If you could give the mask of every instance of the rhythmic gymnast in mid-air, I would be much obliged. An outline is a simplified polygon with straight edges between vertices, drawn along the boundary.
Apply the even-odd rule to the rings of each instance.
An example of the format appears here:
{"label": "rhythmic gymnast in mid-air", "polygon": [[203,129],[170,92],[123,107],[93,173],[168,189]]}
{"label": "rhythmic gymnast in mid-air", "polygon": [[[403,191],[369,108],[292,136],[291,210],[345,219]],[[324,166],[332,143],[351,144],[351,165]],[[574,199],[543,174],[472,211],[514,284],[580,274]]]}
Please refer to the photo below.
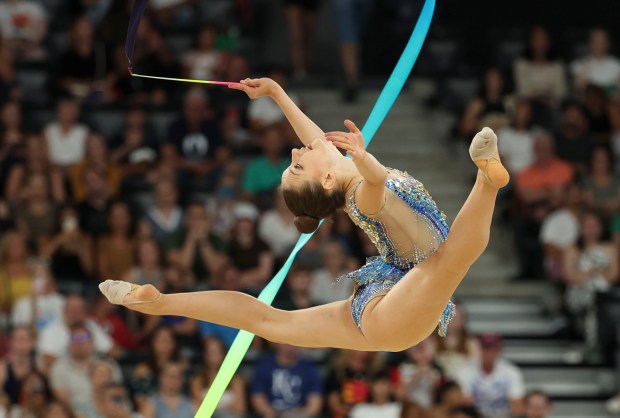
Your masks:
{"label": "rhythmic gymnast in mid-air", "polygon": [[[385,167],[365,150],[362,132],[350,121],[345,121],[348,132],[324,132],[298,108],[279,85],[271,79],[245,79],[229,87],[244,91],[251,98],[270,96],[281,108],[305,147],[292,150],[292,162],[282,175],[282,188],[286,204],[296,216],[295,224],[300,231],[308,233],[316,230],[321,219],[329,217],[340,207],[369,236],[378,249],[379,256],[372,258],[361,268],[340,278],[354,280],[354,293],[349,299],[316,307],[294,311],[278,310],[246,294],[229,291],[207,291],[164,295],[151,285],[138,286],[127,282],[108,280],[100,284],[100,289],[111,302],[145,314],[183,316],[245,330],[271,341],[305,347],[329,347],[371,351],[401,351],[422,341],[439,325],[439,333],[444,335],[454,310],[450,298],[470,267],[483,252],[488,243],[493,211],[498,190],[509,182],[509,175],[499,159],[496,134],[486,127],[474,137],[469,152],[479,171],[472,190],[449,230],[444,217],[422,184],[407,173]],[[345,158],[337,148],[345,151],[351,158]]]}

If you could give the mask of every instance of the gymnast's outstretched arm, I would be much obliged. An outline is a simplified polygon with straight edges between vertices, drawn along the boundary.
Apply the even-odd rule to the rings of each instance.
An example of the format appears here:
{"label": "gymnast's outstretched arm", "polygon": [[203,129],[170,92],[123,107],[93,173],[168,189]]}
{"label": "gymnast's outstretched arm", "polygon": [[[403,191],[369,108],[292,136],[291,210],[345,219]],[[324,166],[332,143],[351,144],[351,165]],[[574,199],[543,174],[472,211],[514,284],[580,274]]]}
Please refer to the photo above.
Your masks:
{"label": "gymnast's outstretched arm", "polygon": [[278,105],[285,115],[287,119],[304,145],[307,145],[317,138],[324,139],[325,134],[322,129],[315,124],[308,116],[304,114],[290,98],[281,86],[274,81],[268,78],[262,78],[258,79],[246,79],[241,81],[241,84],[229,85],[230,88],[244,91],[251,99],[262,97],[271,97]]}

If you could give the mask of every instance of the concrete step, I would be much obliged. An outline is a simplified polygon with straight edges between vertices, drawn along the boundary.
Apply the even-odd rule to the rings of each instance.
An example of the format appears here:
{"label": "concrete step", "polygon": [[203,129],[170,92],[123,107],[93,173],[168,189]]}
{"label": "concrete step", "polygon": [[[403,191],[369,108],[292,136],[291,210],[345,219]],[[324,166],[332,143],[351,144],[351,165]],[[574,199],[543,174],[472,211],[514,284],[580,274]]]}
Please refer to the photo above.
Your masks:
{"label": "concrete step", "polygon": [[570,400],[554,400],[553,405],[553,412],[550,418],[609,418],[613,415],[609,415],[606,410],[604,401]]}
{"label": "concrete step", "polygon": [[549,318],[545,317],[541,318],[537,317],[528,319],[520,317],[497,317],[488,316],[490,317],[468,318],[468,328],[472,334],[479,334],[492,333],[512,337],[552,337],[565,328],[568,324],[568,319],[560,316]]}
{"label": "concrete step", "polygon": [[513,340],[509,339],[504,341],[503,354],[506,358],[520,365],[555,365],[559,366],[566,365],[572,365],[580,363],[584,345],[581,341],[559,340],[550,340],[546,339],[542,340]]}
{"label": "concrete step", "polygon": [[611,368],[599,367],[563,367],[521,367],[526,385],[527,390],[539,389],[544,391],[553,397],[563,397],[568,399],[582,397],[598,397],[605,398],[614,395],[615,377],[614,372]]}

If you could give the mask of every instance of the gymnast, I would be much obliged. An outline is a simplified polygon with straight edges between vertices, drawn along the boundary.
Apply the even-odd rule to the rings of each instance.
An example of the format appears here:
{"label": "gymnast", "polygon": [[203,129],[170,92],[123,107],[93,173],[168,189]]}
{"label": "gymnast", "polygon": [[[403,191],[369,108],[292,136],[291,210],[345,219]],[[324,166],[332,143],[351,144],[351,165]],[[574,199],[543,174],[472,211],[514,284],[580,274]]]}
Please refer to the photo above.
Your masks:
{"label": "gymnast", "polygon": [[[450,298],[470,267],[483,252],[488,243],[493,212],[498,190],[509,182],[509,175],[500,161],[495,133],[486,127],[474,137],[469,150],[471,158],[478,168],[475,184],[449,230],[444,217],[423,185],[407,173],[385,167],[365,150],[363,135],[351,120],[344,123],[349,132],[324,132],[297,107],[278,84],[268,78],[243,80],[232,88],[244,91],[251,98],[270,96],[280,107],[305,147],[292,150],[292,162],[282,175],[282,189],[286,203],[295,216],[295,224],[301,232],[310,233],[317,228],[321,219],[328,217],[342,207],[354,222],[371,238],[380,253],[358,270],[345,275],[341,280],[354,280],[354,293],[349,299],[316,307],[294,311],[278,310],[246,294],[229,291],[207,291],[164,295],[151,285],[140,286],[122,281],[107,280],[98,286],[111,302],[145,314],[183,316],[245,330],[271,341],[305,347],[328,347],[369,351],[401,351],[422,341],[439,325],[439,333],[443,336],[454,312]],[[344,157],[338,149],[344,150],[351,158]]]}

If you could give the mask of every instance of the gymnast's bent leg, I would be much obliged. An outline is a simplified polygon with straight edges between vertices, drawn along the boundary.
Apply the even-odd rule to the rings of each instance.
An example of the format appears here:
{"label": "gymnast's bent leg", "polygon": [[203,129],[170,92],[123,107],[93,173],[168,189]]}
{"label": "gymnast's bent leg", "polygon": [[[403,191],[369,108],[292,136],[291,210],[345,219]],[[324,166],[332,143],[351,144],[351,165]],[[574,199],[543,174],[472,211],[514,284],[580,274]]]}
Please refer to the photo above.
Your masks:
{"label": "gymnast's bent leg", "polygon": [[474,139],[470,148],[471,157],[479,168],[476,181],[470,194],[454,221],[447,239],[435,253],[412,269],[383,298],[377,298],[369,303],[362,317],[362,326],[365,336],[372,345],[381,344],[386,351],[400,351],[418,343],[434,331],[449,300],[471,266],[483,252],[488,244],[493,213],[498,190],[508,183],[508,173],[500,162],[497,147],[497,137],[490,128],[484,128]]}
{"label": "gymnast's bent leg", "polygon": [[370,351],[374,349],[359,331],[352,318],[350,300],[342,301],[302,310],[288,311],[276,309],[246,294],[230,291],[207,291],[171,294],[162,294],[152,285],[137,286],[124,282],[107,280],[99,286],[102,292],[113,304],[121,304],[130,309],[147,314],[156,315],[176,315],[216,323],[234,328],[245,330],[271,341],[304,347],[317,348],[330,347]]}

